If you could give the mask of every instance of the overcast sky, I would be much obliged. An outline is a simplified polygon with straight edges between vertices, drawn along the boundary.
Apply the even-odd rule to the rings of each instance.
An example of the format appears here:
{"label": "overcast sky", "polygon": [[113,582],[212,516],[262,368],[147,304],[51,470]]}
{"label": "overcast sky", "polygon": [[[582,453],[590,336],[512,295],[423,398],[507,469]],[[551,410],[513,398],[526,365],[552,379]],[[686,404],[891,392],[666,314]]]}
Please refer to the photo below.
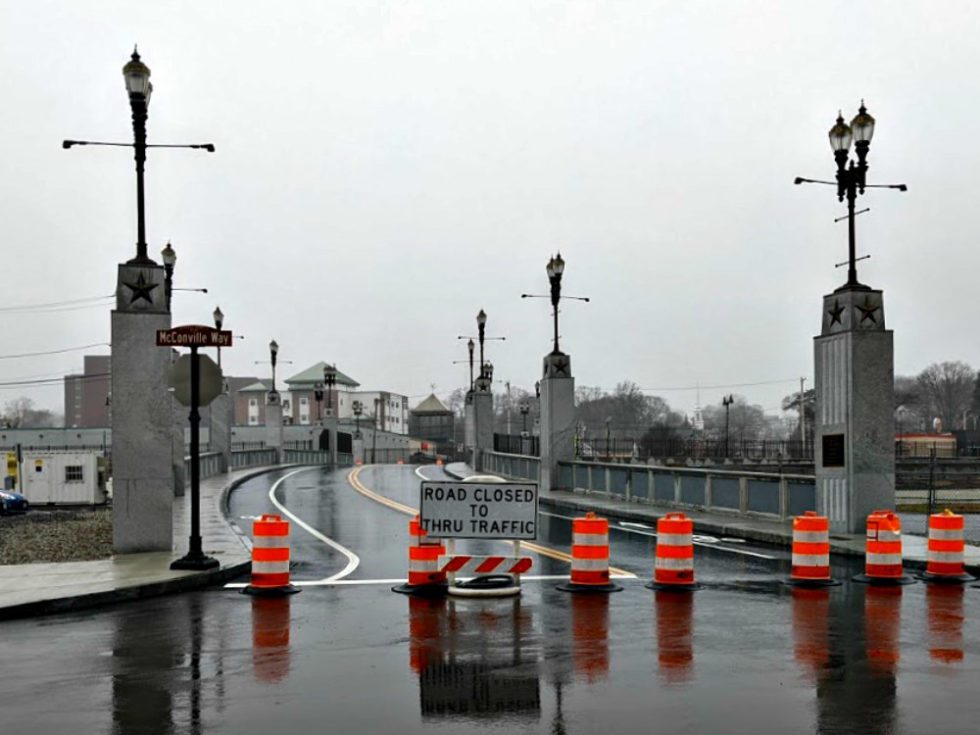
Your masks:
{"label": "overcast sky", "polygon": [[[209,288],[210,294],[176,293],[173,323],[208,323],[216,303],[242,341],[222,354],[227,373],[264,375],[268,341],[277,338],[286,374],[325,358],[363,384],[422,397],[433,382],[442,395],[466,382],[465,342],[481,306],[489,314],[488,333],[508,340],[487,345],[497,378],[531,389],[550,345],[549,304],[519,299],[522,292],[547,293],[545,264],[556,249],[566,258],[565,293],[592,297],[592,303],[568,302],[562,313],[562,347],[572,355],[577,384],[610,388],[625,378],[654,390],[681,411],[694,408],[696,392],[673,389],[701,384],[706,405],[733,391],[775,413],[782,397],[813,375],[812,338],[820,329],[821,296],[845,281],[846,224],[832,221],[845,211],[830,187],[792,185],[795,175],[832,179],[835,166],[826,136],[840,106],[850,120],[863,97],[878,123],[869,158],[869,181],[909,184],[909,192],[872,191],[859,202],[872,210],[858,219],[859,277],[884,291],[887,326],[895,331],[895,371],[914,374],[933,361],[964,359],[980,367],[977,321],[980,52],[980,5],[973,2],[735,2],[461,2],[53,2],[4,0],[0,5],[0,167],[0,219],[4,256],[0,308],[84,299],[113,292],[117,265],[135,252],[135,191],[132,157],[128,149],[61,148],[61,139],[131,140],[131,123],[121,72],[135,41],[152,72],[151,142],[215,142],[218,152],[152,150],[147,169],[147,233],[153,255],[170,239],[178,254],[177,285]],[[109,341],[109,307],[86,305],[53,313],[2,311],[3,355],[67,348]],[[48,357],[0,361],[0,381],[58,376],[81,367],[82,350]],[[62,411],[62,388],[0,388],[0,402],[27,393],[43,406]]]}

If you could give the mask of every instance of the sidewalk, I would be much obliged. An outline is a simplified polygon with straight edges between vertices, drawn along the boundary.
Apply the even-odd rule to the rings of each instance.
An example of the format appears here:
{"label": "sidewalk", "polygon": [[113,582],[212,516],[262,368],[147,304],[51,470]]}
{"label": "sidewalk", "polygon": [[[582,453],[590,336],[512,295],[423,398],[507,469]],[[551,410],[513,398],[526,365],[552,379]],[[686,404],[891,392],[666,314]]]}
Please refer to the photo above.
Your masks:
{"label": "sidewalk", "polygon": [[[792,545],[792,522],[705,512],[684,508],[683,512],[694,521],[695,531],[716,536],[740,538],[788,548]],[[577,513],[593,511],[603,516],[655,526],[658,518],[675,509],[627,501],[596,494],[587,494],[581,491],[548,491],[539,493],[539,502],[543,505]],[[903,533],[903,558],[907,567],[913,569],[924,569],[926,565],[927,540],[925,536]],[[831,553],[847,556],[863,557],[865,553],[865,536],[861,534],[831,534]],[[972,574],[980,574],[980,546],[966,544],[964,561]],[[443,467],[448,475],[461,479],[476,473],[464,463],[453,463]]]}
{"label": "sidewalk", "polygon": [[169,570],[170,562],[187,552],[190,521],[190,494],[174,498],[174,552],[152,552],[116,555],[107,559],[64,563],[49,563],[0,566],[0,619],[58,612],[198,588],[228,580],[248,570],[250,562],[250,542],[240,529],[226,520],[224,511],[228,495],[233,488],[253,477],[279,467],[261,467],[240,470],[201,480],[201,530],[205,553],[218,559],[221,567],[201,572]]}

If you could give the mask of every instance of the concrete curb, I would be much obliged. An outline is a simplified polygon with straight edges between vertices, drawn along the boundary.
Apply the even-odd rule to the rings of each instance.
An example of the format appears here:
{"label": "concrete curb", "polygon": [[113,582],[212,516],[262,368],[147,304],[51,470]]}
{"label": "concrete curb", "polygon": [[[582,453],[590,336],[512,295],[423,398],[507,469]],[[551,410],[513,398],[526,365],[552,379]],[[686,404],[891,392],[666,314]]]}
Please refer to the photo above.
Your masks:
{"label": "concrete curb", "polygon": [[[0,620],[60,613],[194,590],[230,581],[250,569],[251,559],[214,569],[188,574],[170,579],[90,593],[36,601],[0,608]],[[242,542],[246,551],[250,550],[246,535],[228,516],[228,503],[231,492],[246,482],[258,476],[290,467],[277,465],[261,467],[234,479],[223,487],[218,499],[219,510],[225,521]]]}

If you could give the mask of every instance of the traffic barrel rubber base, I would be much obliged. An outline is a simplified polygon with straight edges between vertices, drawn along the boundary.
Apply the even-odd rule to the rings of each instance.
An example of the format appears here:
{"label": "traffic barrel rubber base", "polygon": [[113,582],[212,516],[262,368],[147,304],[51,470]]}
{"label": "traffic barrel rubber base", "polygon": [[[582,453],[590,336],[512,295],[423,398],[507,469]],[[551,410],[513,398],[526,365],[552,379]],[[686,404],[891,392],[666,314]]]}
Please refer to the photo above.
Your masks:
{"label": "traffic barrel rubber base", "polygon": [[621,586],[611,582],[604,584],[595,585],[589,584],[580,584],[569,582],[556,585],[557,590],[574,593],[591,594],[607,594],[622,591]]}
{"label": "traffic barrel rubber base", "polygon": [[448,583],[416,585],[411,585],[404,583],[391,587],[392,592],[420,597],[433,598],[445,597],[448,593]]}
{"label": "traffic barrel rubber base", "polygon": [[791,587],[806,589],[816,589],[838,586],[842,585],[841,581],[834,579],[811,579],[790,578],[782,580],[784,585]]}
{"label": "traffic barrel rubber base", "polygon": [[703,588],[703,585],[696,583],[660,583],[653,581],[644,584],[646,588],[657,591],[692,592]]}
{"label": "traffic barrel rubber base", "polygon": [[302,590],[291,583],[285,586],[272,588],[256,587],[250,585],[241,589],[239,593],[259,597],[279,597],[298,593]]}
{"label": "traffic barrel rubber base", "polygon": [[511,597],[521,594],[521,587],[516,577],[509,574],[489,574],[478,576],[468,580],[458,582],[447,589],[450,596],[487,598],[492,597]]}
{"label": "traffic barrel rubber base", "polygon": [[919,572],[914,575],[918,579],[930,583],[950,585],[961,584],[977,581],[977,577],[966,573],[958,575],[939,575],[927,572]]}
{"label": "traffic barrel rubber base", "polygon": [[871,577],[866,574],[862,573],[853,576],[852,581],[873,586],[877,586],[886,587],[908,585],[914,584],[916,580],[908,575],[903,575],[900,577]]}

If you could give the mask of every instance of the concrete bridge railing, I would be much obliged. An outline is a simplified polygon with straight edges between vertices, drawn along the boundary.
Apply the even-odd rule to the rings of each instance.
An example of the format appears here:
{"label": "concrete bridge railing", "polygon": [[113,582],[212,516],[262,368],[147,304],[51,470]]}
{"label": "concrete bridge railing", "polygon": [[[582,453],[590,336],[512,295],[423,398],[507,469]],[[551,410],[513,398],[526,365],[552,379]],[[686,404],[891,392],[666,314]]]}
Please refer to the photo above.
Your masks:
{"label": "concrete bridge railing", "polygon": [[706,469],[572,461],[559,463],[559,486],[577,492],[670,508],[700,510],[737,515],[784,519],[815,509],[815,480],[813,476],[787,474]]}
{"label": "concrete bridge railing", "polygon": [[277,464],[277,451],[273,448],[257,448],[253,449],[235,450],[232,453],[232,468],[234,469]]}
{"label": "concrete bridge railing", "polygon": [[489,473],[502,475],[514,479],[524,479],[536,482],[540,482],[540,459],[534,456],[486,451],[481,452],[483,471]]}

